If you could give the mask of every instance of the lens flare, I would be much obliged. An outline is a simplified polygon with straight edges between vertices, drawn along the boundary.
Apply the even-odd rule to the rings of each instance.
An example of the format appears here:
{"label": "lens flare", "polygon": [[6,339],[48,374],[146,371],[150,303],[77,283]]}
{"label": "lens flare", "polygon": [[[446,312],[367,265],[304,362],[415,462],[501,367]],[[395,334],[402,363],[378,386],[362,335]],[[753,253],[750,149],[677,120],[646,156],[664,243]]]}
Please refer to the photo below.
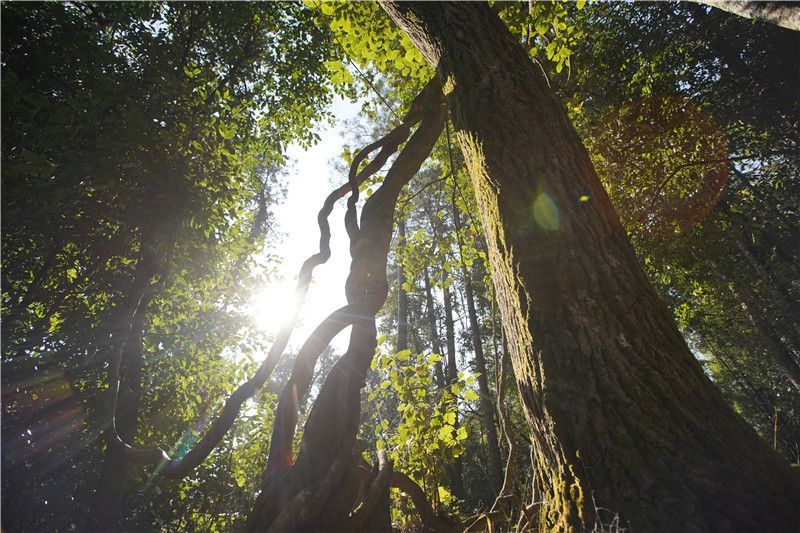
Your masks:
{"label": "lens flare", "polygon": [[705,219],[719,200],[726,185],[730,167],[726,138],[712,117],[689,99],[671,96],[651,96],[633,100],[605,114],[586,137],[595,167],[622,222],[630,233],[644,236],[670,237],[686,231]]}

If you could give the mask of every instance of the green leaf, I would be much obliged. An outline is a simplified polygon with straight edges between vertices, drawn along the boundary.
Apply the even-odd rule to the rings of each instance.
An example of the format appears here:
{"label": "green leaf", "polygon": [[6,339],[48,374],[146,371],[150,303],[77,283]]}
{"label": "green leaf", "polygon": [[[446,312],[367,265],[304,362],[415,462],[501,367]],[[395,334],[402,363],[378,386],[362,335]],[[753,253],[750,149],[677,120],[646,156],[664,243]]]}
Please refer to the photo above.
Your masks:
{"label": "green leaf", "polygon": [[549,43],[546,48],[546,54],[548,59],[552,59],[554,56],[556,52],[556,48],[559,44],[555,41],[552,41],[554,42]]}
{"label": "green leaf", "polygon": [[432,353],[427,356],[426,361],[428,365],[433,365],[442,361],[443,357],[442,356],[438,354]]}
{"label": "green leaf", "polygon": [[331,76],[331,82],[335,85],[341,85],[352,84],[355,80],[347,69],[342,69]]}
{"label": "green leaf", "polygon": [[233,124],[229,127],[222,123],[219,123],[218,130],[223,139],[228,140],[233,138],[237,131],[237,127]]}
{"label": "green leaf", "polygon": [[344,67],[343,63],[338,60],[330,60],[328,61],[324,61],[324,65],[329,72],[334,73],[341,71]]}
{"label": "green leaf", "polygon": [[57,330],[60,325],[64,321],[58,312],[57,312],[50,316],[49,320],[49,324],[48,333],[52,333]]}

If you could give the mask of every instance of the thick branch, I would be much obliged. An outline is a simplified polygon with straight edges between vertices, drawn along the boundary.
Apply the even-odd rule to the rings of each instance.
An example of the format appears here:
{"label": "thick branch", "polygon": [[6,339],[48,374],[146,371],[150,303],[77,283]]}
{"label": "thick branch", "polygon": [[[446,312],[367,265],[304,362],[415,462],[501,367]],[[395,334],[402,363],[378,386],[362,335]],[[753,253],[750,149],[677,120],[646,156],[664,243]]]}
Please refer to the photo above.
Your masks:
{"label": "thick branch", "polygon": [[[307,393],[313,378],[313,370],[319,356],[337,333],[354,322],[352,318],[373,315],[379,309],[381,304],[373,311],[367,301],[359,301],[357,287],[363,287],[369,275],[360,263],[354,260],[345,285],[348,302],[351,307],[349,315],[346,320],[339,322],[337,332],[329,338],[318,338],[317,330],[311,335],[297,356],[290,379],[282,391],[271,441],[267,468],[267,472],[289,468],[292,463],[291,448],[298,417],[299,402]],[[416,98],[403,123],[380,140],[359,151],[354,158],[350,168],[348,184],[342,187],[350,189],[345,225],[351,242],[358,242],[360,236],[356,216],[356,206],[359,184],[377,172],[408,136],[411,126],[421,118],[420,96]],[[364,159],[378,147],[383,147],[378,155],[361,170],[359,168]],[[386,180],[379,190],[383,189]]]}
{"label": "thick branch", "polygon": [[420,486],[412,479],[404,473],[396,471],[392,473],[391,482],[391,486],[400,490],[411,498],[422,522],[424,528],[428,531],[453,531],[462,529],[461,524],[451,523],[446,522],[437,517],[426,495]]}
{"label": "thick branch", "polygon": [[763,1],[741,0],[691,0],[698,3],[705,4],[724,11],[746,18],[771,23],[781,27],[800,32],[800,5],[793,1]]}
{"label": "thick branch", "polygon": [[[429,154],[442,129],[444,117],[441,89],[437,82],[432,82],[418,101],[425,112],[421,114],[421,124],[395,160],[379,188],[366,202],[362,210],[360,230],[356,225],[355,206],[358,189],[350,184],[353,195],[348,203],[348,230],[351,240],[351,269],[346,284],[347,301],[357,310],[353,317],[350,344],[347,352],[336,364],[326,379],[307,421],[297,463],[284,472],[268,472],[264,487],[248,519],[246,530],[261,531],[280,521],[284,510],[298,494],[328,478],[338,459],[352,452],[359,416],[359,393],[376,346],[375,316],[388,296],[386,266],[395,208],[400,191],[416,173]],[[273,433],[269,463],[291,465],[291,445],[296,427],[297,401],[308,391],[300,388],[313,370],[313,363],[298,361],[279,405],[279,413]],[[324,522],[332,520],[343,524],[354,508],[350,496],[354,477],[343,479],[337,495],[318,487],[313,489],[325,503],[324,508],[317,509],[315,518],[305,517],[293,522],[293,529],[301,529],[324,515]],[[357,467],[355,459],[350,467]]]}

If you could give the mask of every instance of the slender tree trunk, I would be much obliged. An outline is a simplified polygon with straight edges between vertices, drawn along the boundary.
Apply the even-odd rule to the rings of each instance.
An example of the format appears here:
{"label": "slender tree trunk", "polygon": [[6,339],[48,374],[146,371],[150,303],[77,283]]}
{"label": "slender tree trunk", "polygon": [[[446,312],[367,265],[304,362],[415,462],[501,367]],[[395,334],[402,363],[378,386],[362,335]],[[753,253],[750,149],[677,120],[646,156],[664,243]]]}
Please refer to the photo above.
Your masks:
{"label": "slender tree trunk", "polygon": [[[142,395],[142,379],[144,363],[143,350],[143,340],[145,321],[145,309],[154,295],[150,282],[155,273],[155,265],[151,256],[144,256],[137,265],[127,303],[120,311],[119,324],[115,327],[112,339],[112,350],[121,350],[120,381],[119,394],[116,404],[116,412],[108,413],[108,418],[115,416],[117,433],[125,442],[133,442],[138,424],[138,418]],[[129,462],[120,449],[115,447],[108,447],[101,469],[100,479],[93,498],[92,508],[87,518],[87,529],[91,531],[112,531],[117,529],[117,523],[122,497],[129,472]]]}
{"label": "slender tree trunk", "polygon": [[[433,352],[439,355],[443,355],[436,317],[435,302],[433,295],[428,266],[426,264],[423,269],[424,277],[426,300],[426,311],[428,326]],[[436,364],[435,371],[435,376],[437,384],[440,388],[446,386],[442,362]]]}
{"label": "slender tree trunk", "polygon": [[762,282],[764,289],[768,296],[768,306],[777,311],[778,316],[769,320],[774,323],[778,322],[786,326],[785,335],[795,341],[800,342],[800,318],[798,314],[798,302],[791,301],[784,290],[779,290],[773,277],[755,255],[749,243],[743,237],[737,240],[737,246],[749,268],[756,273],[758,279]]}
{"label": "slender tree trunk", "polygon": [[398,225],[399,251],[397,260],[398,262],[398,301],[396,349],[398,351],[406,350],[409,346],[408,339],[408,326],[409,322],[408,301],[408,295],[404,287],[406,280],[403,264],[403,251],[406,239],[406,223],[403,218]]}
{"label": "slender tree trunk", "polygon": [[465,278],[465,288],[472,341],[473,343],[476,369],[479,374],[477,378],[480,396],[479,405],[482,429],[487,439],[487,454],[489,475],[493,492],[495,496],[500,490],[503,478],[501,458],[495,422],[494,405],[488,383],[488,372],[483,349],[479,323],[475,307],[473,289],[469,274],[462,262],[462,267]]}
{"label": "slender tree trunk", "polygon": [[445,286],[443,290],[444,296],[445,324],[447,352],[447,360],[446,375],[449,382],[457,379],[457,367],[455,341],[455,322],[452,303],[452,297],[449,288]]}
{"label": "slender tree trunk", "polygon": [[[800,488],[795,473],[733,412],[694,358],[669,313],[648,282],[575,130],[540,72],[494,12],[484,3],[383,3],[384,8],[408,34],[441,79],[481,211],[495,287],[524,408],[532,434],[534,465],[539,485],[543,488],[542,527],[547,530],[584,530],[619,514],[622,523],[641,531],[792,531],[800,524]],[[577,201],[586,194],[592,201]]]}
{"label": "slender tree trunk", "polygon": [[[447,282],[443,284],[446,338],[447,356],[446,375],[448,383],[452,383],[457,379],[458,369],[457,371],[454,321],[453,310],[450,290],[447,286]],[[452,492],[458,499],[464,499],[465,495],[465,490],[463,482],[463,462],[460,457],[448,466],[448,475],[450,479]],[[456,420],[453,427],[457,430],[460,425],[459,420],[458,413],[456,413]]]}
{"label": "slender tree trunk", "polygon": [[[475,360],[475,366],[478,373],[479,401],[479,410],[482,430],[487,439],[487,465],[492,493],[496,496],[500,491],[503,481],[503,470],[495,422],[494,405],[488,383],[488,374],[479,322],[475,305],[474,294],[471,276],[464,260],[462,247],[459,236],[459,251],[461,268],[464,280],[465,295]],[[461,232],[461,223],[458,208],[454,208],[455,232]]]}
{"label": "slender tree trunk", "polygon": [[768,350],[794,387],[800,391],[800,368],[792,352],[776,334],[763,314],[758,312],[758,308],[755,303],[756,298],[752,291],[746,285],[735,282],[732,278],[728,276],[729,289],[739,303],[753,327],[762,338]]}

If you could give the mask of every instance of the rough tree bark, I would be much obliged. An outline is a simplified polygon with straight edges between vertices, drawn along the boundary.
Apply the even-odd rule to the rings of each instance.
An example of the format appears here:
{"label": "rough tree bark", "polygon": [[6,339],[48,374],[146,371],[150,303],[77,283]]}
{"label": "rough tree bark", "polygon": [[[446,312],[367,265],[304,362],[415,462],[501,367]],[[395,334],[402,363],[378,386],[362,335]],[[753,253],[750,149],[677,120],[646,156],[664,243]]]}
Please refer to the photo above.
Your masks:
{"label": "rough tree bark", "polygon": [[758,20],[774,24],[781,27],[800,32],[800,6],[794,1],[713,0],[690,0],[698,3],[707,5],[745,18]]}
{"label": "rough tree bark", "polygon": [[[542,527],[548,530],[582,530],[608,517],[605,510],[619,514],[623,523],[643,531],[796,530],[800,519],[800,489],[793,473],[728,406],[692,355],[670,315],[649,284],[581,142],[542,75],[494,12],[484,3],[381,3],[386,11],[403,28],[440,77],[480,207],[499,306],[524,407],[532,435],[534,466],[544,501],[541,511]],[[592,197],[590,202],[578,201],[583,194]]]}

